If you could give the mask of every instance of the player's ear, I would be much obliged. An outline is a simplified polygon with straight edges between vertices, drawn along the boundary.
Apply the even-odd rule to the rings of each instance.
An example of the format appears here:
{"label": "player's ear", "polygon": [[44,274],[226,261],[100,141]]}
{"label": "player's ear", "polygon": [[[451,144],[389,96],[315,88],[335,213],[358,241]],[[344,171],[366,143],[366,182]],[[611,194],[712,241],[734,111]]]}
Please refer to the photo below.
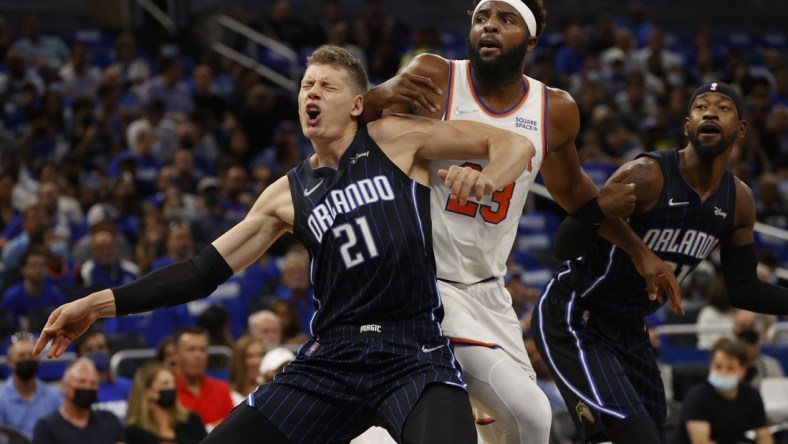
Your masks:
{"label": "player's ear", "polygon": [[688,128],[690,120],[688,116],[686,118],[685,116],[684,127],[684,136],[688,136]]}
{"label": "player's ear", "polygon": [[746,120],[740,120],[739,123],[737,135],[738,138],[744,138],[746,133],[747,127],[748,125]]}
{"label": "player's ear", "polygon": [[359,117],[363,112],[364,106],[364,96],[360,95],[357,95],[354,99],[353,106],[351,110],[351,116],[355,117]]}

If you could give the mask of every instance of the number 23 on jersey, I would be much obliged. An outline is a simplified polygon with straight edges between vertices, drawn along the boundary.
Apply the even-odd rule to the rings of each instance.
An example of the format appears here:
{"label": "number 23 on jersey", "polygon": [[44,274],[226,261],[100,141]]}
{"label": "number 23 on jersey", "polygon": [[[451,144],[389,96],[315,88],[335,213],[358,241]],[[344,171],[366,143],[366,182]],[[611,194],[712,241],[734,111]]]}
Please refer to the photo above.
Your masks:
{"label": "number 23 on jersey", "polygon": [[[512,183],[495,192],[491,196],[491,201],[497,204],[497,208],[487,205],[469,201],[462,206],[457,199],[448,198],[446,205],[446,211],[463,215],[474,218],[478,212],[484,221],[491,224],[497,224],[504,220],[508,213],[515,183]],[[481,165],[470,163],[465,163],[460,166],[472,168],[478,171],[482,170]]]}

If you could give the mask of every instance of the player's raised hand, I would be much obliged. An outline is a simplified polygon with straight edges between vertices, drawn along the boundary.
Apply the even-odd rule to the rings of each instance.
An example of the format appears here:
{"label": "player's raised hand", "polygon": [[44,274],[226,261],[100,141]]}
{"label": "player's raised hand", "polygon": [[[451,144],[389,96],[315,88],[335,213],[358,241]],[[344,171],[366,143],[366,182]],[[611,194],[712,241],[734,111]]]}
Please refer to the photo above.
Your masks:
{"label": "player's raised hand", "polygon": [[485,195],[491,194],[494,190],[494,184],[492,180],[481,172],[476,169],[468,167],[461,167],[456,165],[452,165],[449,170],[440,169],[438,172],[439,176],[447,187],[451,188],[451,199],[458,199],[461,205],[466,204],[469,197],[475,197],[478,201]]}
{"label": "player's raised hand", "polygon": [[635,187],[635,183],[625,183],[625,181],[632,171],[632,165],[614,173],[603,186],[598,195],[598,203],[602,211],[607,218],[625,218],[630,216],[634,210],[636,202]]}
{"label": "player's raised hand", "polygon": [[431,113],[435,113],[441,109],[437,96],[441,95],[442,91],[430,78],[407,72],[401,72],[394,77],[374,88],[374,94],[366,96],[376,102],[372,106],[378,109],[384,109],[396,104],[406,105],[412,112],[417,113],[421,110]]}

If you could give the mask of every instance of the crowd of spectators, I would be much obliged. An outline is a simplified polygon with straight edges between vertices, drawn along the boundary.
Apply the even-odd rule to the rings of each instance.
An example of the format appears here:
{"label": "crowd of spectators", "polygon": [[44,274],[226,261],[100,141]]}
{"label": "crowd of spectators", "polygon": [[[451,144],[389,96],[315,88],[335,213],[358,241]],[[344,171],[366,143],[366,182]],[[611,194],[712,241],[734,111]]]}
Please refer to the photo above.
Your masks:
{"label": "crowd of spectators", "polygon": [[[66,422],[88,424],[104,418],[101,433],[108,437],[125,425],[128,442],[156,442],[157,439],[196,439],[291,358],[281,345],[294,349],[309,336],[309,324],[315,309],[309,280],[309,255],[287,237],[245,271],[234,276],[207,299],[149,313],[107,320],[72,348],[81,359],[69,367],[58,391],[35,377],[39,362],[31,356],[31,338],[11,332],[38,332],[53,307],[103,288],[122,284],[178,260],[187,259],[244,217],[263,189],[310,154],[311,144],[301,134],[293,95],[267,82],[254,71],[206,50],[188,54],[172,43],[139,48],[133,33],[99,32],[99,40],[46,34],[34,13],[0,27],[0,354],[5,355],[7,368],[1,370],[0,423],[28,436],[55,436]],[[724,80],[740,90],[747,104],[747,139],[735,149],[731,169],[755,191],[758,221],[781,227],[788,226],[788,42],[743,47],[702,25],[692,36],[677,35],[649,21],[642,6],[634,3],[624,15],[585,24],[571,19],[551,24],[535,51],[528,55],[527,74],[571,93],[580,107],[581,130],[576,143],[583,167],[598,184],[618,166],[642,152],[684,146],[684,118],[689,94],[699,83]],[[400,66],[418,54],[431,51],[450,58],[465,58],[465,35],[453,35],[433,26],[413,31],[402,18],[384,13],[380,0],[366,0],[360,12],[343,10],[341,0],[324,0],[317,17],[305,17],[288,0],[275,0],[271,9],[257,18],[238,6],[227,11],[228,16],[295,50],[302,58],[321,43],[340,44],[357,56],[375,84],[392,77]],[[701,322],[725,322],[733,337],[736,314],[727,307],[713,259],[683,285],[687,299],[707,308]],[[519,312],[525,319],[544,282],[532,267],[550,267],[550,261],[527,248],[515,252],[506,282]],[[144,338],[144,347],[157,348],[160,363],[144,366],[128,380],[109,371],[110,336],[135,332]],[[293,74],[274,52],[253,50],[239,37],[225,43],[288,76]],[[776,281],[775,267],[788,263],[788,246],[764,245],[772,250],[761,257],[762,278]],[[236,350],[230,359],[209,362],[208,346],[225,345]],[[107,417],[89,415],[85,391],[97,390],[93,410],[112,412],[119,422],[106,421]],[[701,347],[710,347],[718,337],[701,337]],[[671,322],[667,313],[659,313],[652,321]],[[225,368],[215,379],[207,369]],[[62,406],[58,414],[42,406]]]}

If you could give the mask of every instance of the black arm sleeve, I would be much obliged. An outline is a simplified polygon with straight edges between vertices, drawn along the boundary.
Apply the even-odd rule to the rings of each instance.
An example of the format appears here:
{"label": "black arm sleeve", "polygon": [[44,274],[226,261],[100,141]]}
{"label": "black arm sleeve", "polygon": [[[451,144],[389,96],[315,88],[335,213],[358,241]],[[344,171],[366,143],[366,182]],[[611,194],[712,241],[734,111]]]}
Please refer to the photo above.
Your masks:
{"label": "black arm sleeve", "polygon": [[232,269],[212,244],[201,251],[199,255],[189,260],[178,262],[156,270],[129,284],[112,289],[115,299],[117,316],[148,311],[158,308],[174,306],[206,297],[212,293],[219,285],[229,279],[233,273]]}
{"label": "black arm sleeve", "polygon": [[583,255],[587,252],[593,242],[596,238],[598,229],[605,217],[595,197],[574,212],[561,223],[558,229],[554,252],[556,256],[559,260],[570,260]]}
{"label": "black arm sleeve", "polygon": [[753,243],[743,246],[722,248],[721,253],[722,270],[730,302],[735,307],[765,314],[780,315],[788,315],[788,288],[778,286],[759,280],[756,274],[757,264],[756,253]]}

